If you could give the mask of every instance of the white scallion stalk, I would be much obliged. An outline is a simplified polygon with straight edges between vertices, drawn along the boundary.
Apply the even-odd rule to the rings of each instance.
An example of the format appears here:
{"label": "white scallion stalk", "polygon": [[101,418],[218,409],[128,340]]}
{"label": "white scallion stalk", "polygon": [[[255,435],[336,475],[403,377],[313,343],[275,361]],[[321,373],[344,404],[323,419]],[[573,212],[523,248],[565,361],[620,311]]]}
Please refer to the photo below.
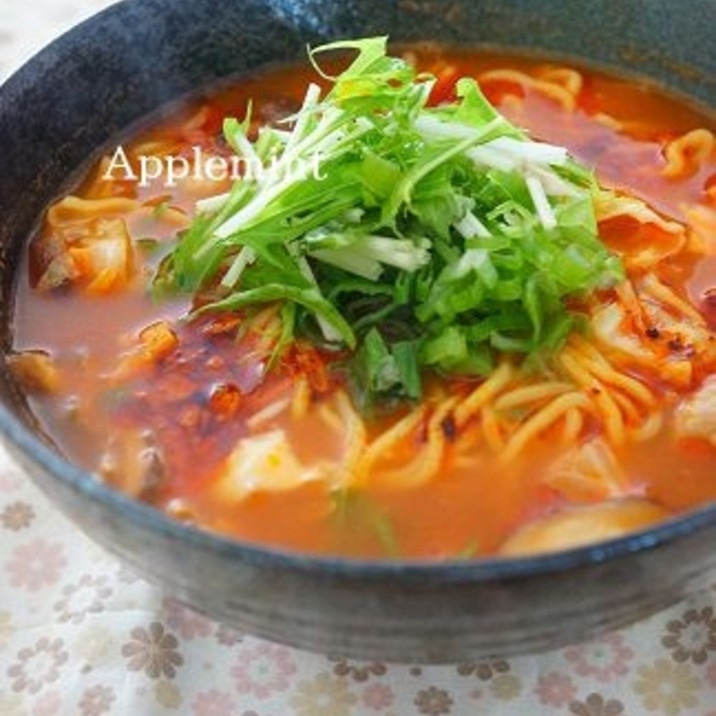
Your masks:
{"label": "white scallion stalk", "polygon": [[497,274],[490,260],[488,251],[484,249],[476,249],[467,249],[460,258],[455,266],[454,272],[457,278],[467,275],[471,271],[481,272],[489,271],[496,282]]}
{"label": "white scallion stalk", "polygon": [[491,147],[489,142],[486,144],[471,148],[465,152],[466,156],[478,166],[484,166],[506,172],[513,172],[516,168],[516,163],[512,157],[503,153],[496,149]]}
{"label": "white scallion stalk", "polygon": [[518,140],[510,137],[499,137],[486,145],[521,162],[549,165],[560,165],[566,162],[568,155],[566,148],[542,142]]}
{"label": "white scallion stalk", "polygon": [[401,239],[372,235],[361,236],[352,246],[354,252],[371,258],[383,264],[395,267],[408,272],[413,272],[425,266],[430,260],[430,243],[427,239],[419,245],[408,239]]}
{"label": "white scallion stalk", "polygon": [[543,226],[546,230],[551,230],[557,226],[557,220],[544,189],[541,183],[537,177],[531,175],[526,178],[526,184],[531,198],[540,221]]}
{"label": "white scallion stalk", "polygon": [[235,147],[239,150],[241,154],[246,160],[249,166],[258,168],[264,165],[261,159],[254,149],[253,145],[248,139],[244,133],[243,129],[239,129],[232,135],[231,139]]}
{"label": "white scallion stalk", "polygon": [[259,137],[267,135],[275,139],[283,144],[287,144],[293,132],[286,130],[281,130],[274,127],[260,127],[258,133]]}
{"label": "white scallion stalk", "polygon": [[488,238],[492,236],[489,230],[472,212],[468,211],[459,221],[453,224],[454,228],[461,234],[463,238],[468,239],[475,237]]}
{"label": "white scallion stalk", "polygon": [[334,249],[320,249],[312,252],[308,255],[315,259],[371,281],[377,281],[383,272],[383,268],[379,262],[370,257],[356,253],[351,247],[343,249],[342,248]]}
{"label": "white scallion stalk", "polygon": [[427,115],[421,115],[415,119],[413,126],[418,133],[424,138],[428,140],[459,139],[466,139],[474,136],[480,132],[473,127],[461,123],[444,121],[438,119]]}
{"label": "white scallion stalk", "polygon": [[299,141],[303,139],[306,132],[306,128],[310,120],[314,115],[314,110],[320,98],[321,90],[319,86],[314,83],[310,83],[305,94],[301,110],[297,113],[295,124],[289,135],[288,139],[284,148],[284,152],[290,152]]}
{"label": "white scallion stalk", "polygon": [[364,209],[357,207],[345,212],[343,218],[346,223],[352,224],[356,224],[360,222],[362,218],[365,213]]}
{"label": "white scallion stalk", "polygon": [[256,254],[250,247],[244,246],[237,255],[229,269],[225,274],[221,281],[221,285],[227,288],[233,288],[237,283],[246,267],[253,263],[256,259]]}
{"label": "white scallion stalk", "polygon": [[565,148],[550,144],[527,141],[522,141],[509,137],[501,137],[468,150],[465,155],[479,166],[485,166],[508,172],[524,168],[538,168],[542,169],[547,166],[564,164],[568,158],[568,154]]}
{"label": "white scallion stalk", "polygon": [[[330,343],[341,343],[343,339],[340,333],[336,330],[332,324],[327,321],[319,314],[315,314],[315,319],[326,341]],[[319,294],[321,293],[314,275],[305,256],[299,255],[295,255],[296,262],[303,276],[315,287],[315,291]]]}
{"label": "white scallion stalk", "polygon": [[344,111],[335,107],[330,107],[324,111],[317,124],[307,135],[292,143],[290,147],[286,146],[277,165],[278,170],[284,165],[290,166],[294,161],[300,160],[316,153],[316,146],[342,127],[350,118]]}
{"label": "white scallion stalk", "polygon": [[198,200],[195,204],[195,209],[198,214],[203,214],[212,213],[220,210],[226,203],[230,196],[230,192],[220,194]]}
{"label": "white scallion stalk", "polygon": [[575,198],[581,197],[585,195],[585,190],[579,188],[564,179],[548,168],[536,165],[530,166],[530,173],[539,179],[545,192],[548,196],[557,196]]}
{"label": "white scallion stalk", "polygon": [[[297,181],[303,179],[290,171],[292,161],[301,161],[308,153],[335,159],[351,149],[356,139],[372,129],[371,123],[356,124],[354,131],[345,133],[340,129],[327,130],[314,140],[313,133],[294,148],[293,157],[288,157],[285,152],[268,173],[264,173],[271,178],[246,205],[218,228],[214,234],[219,238],[227,238],[257,217],[267,206]],[[304,146],[310,138],[312,145]]]}
{"label": "white scallion stalk", "polygon": [[217,228],[214,234],[219,240],[230,236],[259,215],[271,202],[282,194],[295,180],[289,177],[272,186],[265,189],[257,194],[240,210]]}

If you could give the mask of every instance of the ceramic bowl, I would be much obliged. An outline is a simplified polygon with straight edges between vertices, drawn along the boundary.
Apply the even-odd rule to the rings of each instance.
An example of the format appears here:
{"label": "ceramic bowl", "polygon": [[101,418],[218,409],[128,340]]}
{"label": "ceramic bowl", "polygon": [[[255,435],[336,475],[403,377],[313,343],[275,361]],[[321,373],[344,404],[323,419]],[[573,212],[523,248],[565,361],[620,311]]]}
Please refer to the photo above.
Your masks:
{"label": "ceramic bowl", "polygon": [[[43,435],[4,367],[0,371],[0,431],[13,455],[51,499],[88,534],[175,597],[212,616],[262,637],[326,653],[386,660],[441,662],[531,652],[572,642],[635,621],[675,601],[699,585],[699,577],[716,564],[716,507],[706,507],[645,532],[599,545],[528,559],[435,563],[375,562],[306,557],[247,545],[193,529],[109,489],[66,460]],[[0,269],[2,288],[0,308],[3,348],[11,346],[12,284],[23,245],[46,204],[66,186],[89,155],[116,134],[160,105],[222,77],[302,56],[307,43],[384,33],[401,42],[428,40],[467,46],[486,45],[555,54],[650,78],[713,107],[716,103],[716,2],[712,0],[574,0],[348,0],[340,3],[330,0],[127,0],[82,24],[41,52],[0,88]]]}

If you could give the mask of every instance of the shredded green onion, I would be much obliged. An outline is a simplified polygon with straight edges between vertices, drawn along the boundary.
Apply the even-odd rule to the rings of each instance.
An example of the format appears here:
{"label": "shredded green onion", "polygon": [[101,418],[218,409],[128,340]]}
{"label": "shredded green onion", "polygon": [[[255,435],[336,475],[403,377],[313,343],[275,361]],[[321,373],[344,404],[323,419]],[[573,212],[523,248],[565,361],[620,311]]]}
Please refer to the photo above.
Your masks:
{"label": "shredded green onion", "polygon": [[[215,299],[197,309],[199,313],[233,310],[277,300],[293,306],[281,345],[287,345],[310,320],[325,343],[350,350],[349,369],[370,404],[377,398],[419,399],[426,370],[454,375],[484,375],[493,368],[497,354],[506,352],[534,356],[555,351],[579,321],[566,305],[594,290],[614,286],[623,276],[622,264],[599,240],[594,208],[599,189],[592,173],[572,159],[564,148],[533,141],[493,109],[474,80],[465,77],[456,83],[456,101],[431,107],[428,99],[436,78],[418,73],[404,60],[387,55],[384,36],[330,44],[311,50],[308,55],[321,75],[333,83],[324,97],[317,85],[310,84],[299,112],[275,126],[264,126],[255,139],[248,136],[249,118],[225,120],[224,131],[230,147],[258,170],[237,181],[229,193],[201,200],[193,223],[161,266],[156,284],[190,292],[214,290]],[[327,76],[319,64],[320,55],[333,50],[352,50],[358,54],[347,69],[336,77]],[[314,172],[292,172],[296,166],[313,167]]]}

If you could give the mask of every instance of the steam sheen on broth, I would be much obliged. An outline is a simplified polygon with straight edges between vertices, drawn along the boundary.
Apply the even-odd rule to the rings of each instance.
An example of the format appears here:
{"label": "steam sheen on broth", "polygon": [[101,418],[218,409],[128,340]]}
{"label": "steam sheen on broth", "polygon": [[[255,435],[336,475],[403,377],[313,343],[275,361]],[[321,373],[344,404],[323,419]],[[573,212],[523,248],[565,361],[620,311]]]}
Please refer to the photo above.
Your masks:
{"label": "steam sheen on broth", "polygon": [[[299,551],[359,557],[448,559],[520,554],[566,548],[639,529],[716,498],[716,344],[716,145],[712,120],[650,86],[585,69],[509,55],[414,48],[403,57],[438,79],[430,91],[429,107],[455,104],[457,78],[474,78],[497,111],[535,140],[566,149],[573,158],[594,170],[601,189],[591,194],[605,261],[617,258],[624,272],[563,300],[573,320],[548,351],[533,355],[496,331],[485,353],[492,369],[449,372],[449,360],[423,370],[419,400],[413,395],[365,396],[346,363],[351,350],[309,317],[308,328],[286,338],[287,300],[269,300],[232,310],[189,312],[223,299],[231,287],[221,276],[246,270],[234,251],[195,291],[156,295],[156,274],[194,220],[197,205],[231,190],[232,182],[191,175],[168,188],[162,176],[142,185],[117,173],[105,179],[114,147],[89,170],[82,183],[52,205],[29,246],[25,273],[16,290],[12,366],[42,424],[65,454],[111,485],[197,526],[252,542]],[[235,155],[221,133],[225,116],[243,118],[252,102],[251,141],[265,124],[289,131],[279,120],[298,111],[316,74],[311,67],[265,69],[168,110],[131,136],[123,147],[135,171],[142,156],[223,157]],[[548,203],[543,225],[570,193],[559,177],[537,168],[533,176]],[[488,218],[483,236],[449,225],[450,241],[466,250],[495,238]],[[372,312],[393,310],[356,293],[343,307],[355,309],[354,326]],[[387,346],[406,315],[399,312],[378,325]],[[408,335],[425,357],[430,340]],[[310,270],[321,276],[318,253],[308,255]],[[463,312],[460,330],[478,313]],[[431,253],[440,239],[429,235]]]}

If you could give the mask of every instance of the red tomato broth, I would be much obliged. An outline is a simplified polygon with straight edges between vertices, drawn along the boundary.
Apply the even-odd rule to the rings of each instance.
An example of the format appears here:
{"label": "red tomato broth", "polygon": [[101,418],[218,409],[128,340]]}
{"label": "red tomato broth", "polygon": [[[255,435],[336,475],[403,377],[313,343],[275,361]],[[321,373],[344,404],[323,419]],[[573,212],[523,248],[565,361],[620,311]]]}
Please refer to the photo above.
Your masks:
{"label": "red tomato broth", "polygon": [[[240,341],[227,334],[212,335],[201,320],[178,327],[179,350],[119,385],[111,376],[121,356],[131,350],[140,329],[157,320],[175,321],[187,308],[189,299],[166,303],[150,300],[143,285],[175,230],[158,211],[128,217],[129,232],[135,241],[149,235],[160,244],[156,254],[137,251],[138,277],[124,292],[93,298],[66,289],[49,295],[36,292],[27,280],[18,283],[15,310],[15,350],[44,348],[61,368],[63,396],[30,395],[32,407],[61,449],[85,468],[96,471],[103,438],[117,429],[138,427],[153,431],[165,460],[164,480],[141,497],[161,509],[177,510],[189,522],[245,540],[293,550],[361,557],[452,558],[492,554],[510,532],[528,520],[559,508],[565,500],[542,481],[559,430],[543,435],[509,467],[487,453],[469,467],[459,467],[449,446],[439,478],[415,489],[401,490],[383,486],[377,474],[364,485],[335,493],[318,481],[283,492],[252,494],[240,501],[226,501],[215,489],[224,461],[237,440],[249,433],[245,421],[283,389],[295,385],[301,372],[294,360],[275,375],[264,377],[249,340]],[[590,71],[581,71],[586,83],[574,112],[565,112],[558,104],[527,88],[520,89],[521,105],[509,101],[516,91],[506,82],[485,83],[484,92],[513,122],[528,129],[535,138],[566,146],[574,156],[594,166],[603,185],[627,189],[667,216],[683,221],[683,204],[704,202],[704,188],[716,169],[713,163],[679,182],[661,176],[663,141],[691,128],[714,125],[699,113],[648,86]],[[220,155],[227,150],[216,137],[223,114],[242,115],[250,97],[259,120],[296,106],[313,74],[307,67],[264,71],[165,112],[158,124],[143,129],[130,145],[167,140],[182,153],[197,144]],[[631,494],[644,494],[677,512],[716,499],[716,451],[702,442],[689,446],[663,430],[654,439],[622,452]],[[437,61],[452,76],[476,75],[489,68],[508,67],[535,73],[544,62],[507,55],[431,51],[418,56],[420,66],[430,69]],[[340,453],[340,441],[313,418],[298,427],[276,421],[289,435],[299,459]],[[684,298],[716,282],[713,259],[685,255],[664,271]],[[182,187],[161,193],[163,203],[189,214],[196,197]],[[216,389],[235,387],[241,397],[225,418],[210,400]],[[157,198],[157,186],[142,188],[119,182],[113,191],[146,202]],[[636,125],[631,135],[619,134],[595,117],[600,111]],[[90,196],[97,183],[97,171],[76,189],[79,196]],[[314,403],[329,399],[337,381],[314,393]],[[410,458],[409,442],[394,458],[397,463]],[[679,396],[665,396],[673,405]],[[315,369],[316,354],[308,362]]]}

